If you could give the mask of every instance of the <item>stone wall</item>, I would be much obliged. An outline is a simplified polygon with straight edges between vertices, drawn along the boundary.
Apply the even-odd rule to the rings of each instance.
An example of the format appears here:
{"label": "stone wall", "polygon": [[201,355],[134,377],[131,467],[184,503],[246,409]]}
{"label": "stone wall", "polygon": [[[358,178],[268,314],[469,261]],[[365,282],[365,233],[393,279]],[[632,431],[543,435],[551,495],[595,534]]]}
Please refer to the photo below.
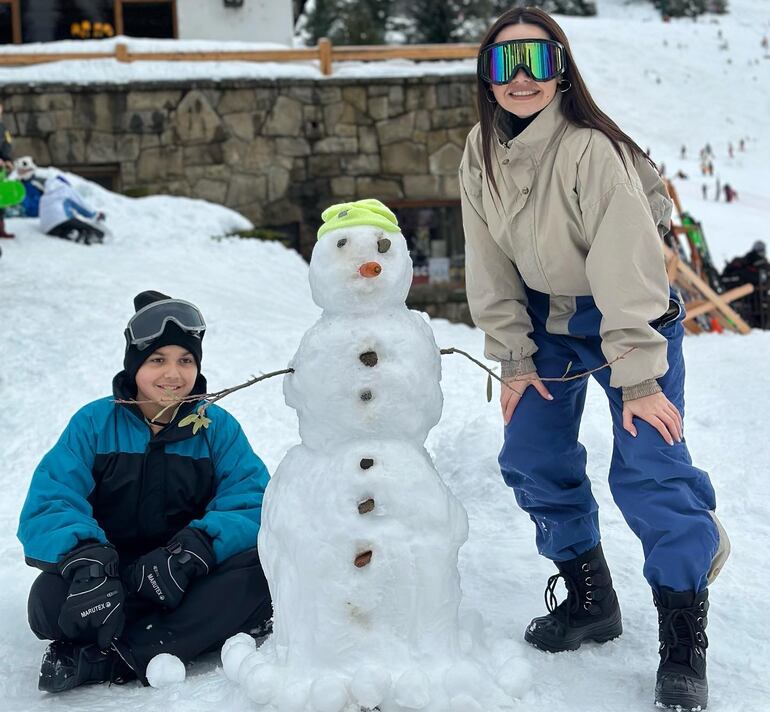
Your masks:
{"label": "stone wall", "polygon": [[167,193],[207,199],[237,209],[259,226],[298,226],[303,255],[310,252],[323,207],[338,201],[374,196],[384,201],[458,199],[457,170],[468,131],[476,121],[474,76],[431,77],[379,79],[267,80],[156,83],[125,86],[6,85],[0,89],[7,126],[14,136],[15,156],[31,154],[39,165],[82,166],[118,166],[118,189],[132,194]]}

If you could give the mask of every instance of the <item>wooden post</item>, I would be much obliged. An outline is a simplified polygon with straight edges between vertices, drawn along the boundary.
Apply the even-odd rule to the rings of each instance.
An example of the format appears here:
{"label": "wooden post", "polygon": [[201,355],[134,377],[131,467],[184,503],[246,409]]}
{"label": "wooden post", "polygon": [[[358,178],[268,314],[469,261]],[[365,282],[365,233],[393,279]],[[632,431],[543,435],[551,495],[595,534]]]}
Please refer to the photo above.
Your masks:
{"label": "wooden post", "polygon": [[[684,321],[686,322],[706,313],[716,310],[717,306],[713,303],[707,300],[699,300],[697,301],[688,303]],[[744,284],[720,295],[721,299],[727,303],[734,301],[750,294],[754,292],[754,286],[751,284]]]}
{"label": "wooden post", "polygon": [[[704,299],[713,304],[715,309],[720,316],[730,327],[743,334],[749,334],[751,329],[746,323],[729,305],[722,296],[718,294],[685,263],[680,261],[677,267],[677,280],[682,281],[696,289]],[[671,260],[675,254],[670,248],[664,245],[664,253],[666,260]]]}
{"label": "wooden post", "polygon": [[332,55],[333,53],[331,41],[327,38],[319,38],[318,45],[318,50],[320,62],[320,67],[322,75],[329,76],[332,74]]}
{"label": "wooden post", "polygon": [[132,61],[131,57],[130,57],[127,45],[123,43],[117,43],[115,47],[115,54],[117,61],[127,63]]}

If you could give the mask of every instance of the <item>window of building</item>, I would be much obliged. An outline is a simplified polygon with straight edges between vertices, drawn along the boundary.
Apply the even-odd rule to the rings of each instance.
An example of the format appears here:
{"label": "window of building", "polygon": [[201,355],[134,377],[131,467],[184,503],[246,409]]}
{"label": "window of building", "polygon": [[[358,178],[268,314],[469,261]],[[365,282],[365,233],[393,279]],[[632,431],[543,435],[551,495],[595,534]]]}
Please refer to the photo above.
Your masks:
{"label": "window of building", "polygon": [[21,40],[20,29],[19,0],[0,0],[0,44],[4,44],[19,43]]}
{"label": "window of building", "polygon": [[119,34],[135,37],[156,38],[177,38],[176,5],[175,0],[115,0],[115,14]]}
{"label": "window of building", "polygon": [[26,43],[35,42],[46,42],[73,39],[95,39],[114,36],[114,0],[19,0],[21,36],[21,40]]}
{"label": "window of building", "polygon": [[390,201],[389,205],[396,215],[407,243],[414,268],[413,284],[443,284],[460,287],[464,284],[464,237],[459,201],[448,200],[431,202],[413,201]]}
{"label": "window of building", "polygon": [[117,192],[120,188],[119,184],[120,168],[119,164],[89,165],[85,165],[79,164],[70,166],[57,166],[63,171],[70,172],[95,183],[112,192]]}

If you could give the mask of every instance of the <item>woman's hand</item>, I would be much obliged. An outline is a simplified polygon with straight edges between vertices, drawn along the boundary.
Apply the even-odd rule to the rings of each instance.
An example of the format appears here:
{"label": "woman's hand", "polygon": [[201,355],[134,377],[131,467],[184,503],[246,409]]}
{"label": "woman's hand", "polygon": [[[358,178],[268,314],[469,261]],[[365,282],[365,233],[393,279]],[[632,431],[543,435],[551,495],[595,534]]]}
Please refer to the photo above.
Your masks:
{"label": "woman's hand", "polygon": [[637,431],[632,422],[632,417],[637,417],[652,425],[669,445],[673,445],[675,440],[681,443],[683,428],[683,422],[682,417],[678,410],[661,391],[651,395],[624,402],[622,414],[623,420],[623,426],[632,436],[637,437]]}
{"label": "woman's hand", "polygon": [[553,397],[539,378],[537,372],[532,372],[524,375],[504,379],[504,384],[501,385],[501,391],[500,400],[504,423],[508,424],[517,406],[527,387],[533,386],[544,399],[553,401]]}

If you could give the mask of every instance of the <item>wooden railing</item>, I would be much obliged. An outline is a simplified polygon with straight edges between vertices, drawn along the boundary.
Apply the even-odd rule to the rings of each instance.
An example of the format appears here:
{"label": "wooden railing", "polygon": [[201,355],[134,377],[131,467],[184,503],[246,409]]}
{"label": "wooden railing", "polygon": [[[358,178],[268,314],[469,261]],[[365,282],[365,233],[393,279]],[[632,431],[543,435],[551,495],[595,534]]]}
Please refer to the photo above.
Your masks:
{"label": "wooden railing", "polygon": [[407,59],[423,61],[468,59],[477,57],[478,44],[390,45],[384,46],[333,46],[330,40],[322,38],[316,47],[294,49],[197,51],[146,52],[129,50],[128,45],[121,43],[116,44],[113,52],[21,53],[0,53],[0,66],[21,66],[69,60],[87,60],[110,59],[128,63],[138,61],[227,61],[270,62],[319,61],[321,73],[326,76],[331,75],[334,61],[371,61],[391,59]]}

